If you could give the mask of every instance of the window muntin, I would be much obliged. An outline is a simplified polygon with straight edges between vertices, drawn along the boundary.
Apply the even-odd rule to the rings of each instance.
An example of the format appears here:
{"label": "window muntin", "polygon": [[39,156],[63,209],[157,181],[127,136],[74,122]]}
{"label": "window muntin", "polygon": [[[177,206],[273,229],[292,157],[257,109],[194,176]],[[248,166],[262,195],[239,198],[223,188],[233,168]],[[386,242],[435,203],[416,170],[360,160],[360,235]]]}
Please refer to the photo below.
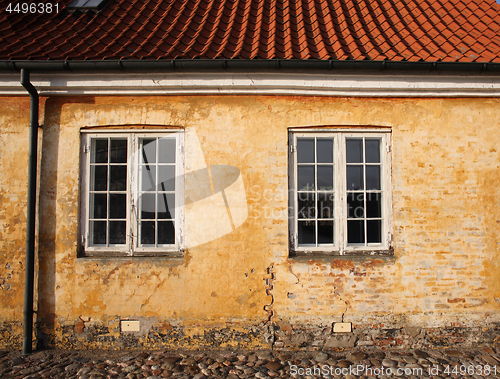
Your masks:
{"label": "window muntin", "polygon": [[177,255],[182,249],[182,238],[183,158],[181,152],[183,141],[183,132],[159,133],[132,133],[86,133],[82,134],[84,157],[82,161],[84,197],[82,195],[82,242],[84,255],[163,255]]}
{"label": "window muntin", "polygon": [[391,215],[390,198],[390,133],[338,131],[340,132],[300,132],[292,133],[290,138],[291,150],[290,160],[291,164],[291,219],[290,223],[292,251],[298,254],[334,254],[384,252],[390,250],[390,219]]}

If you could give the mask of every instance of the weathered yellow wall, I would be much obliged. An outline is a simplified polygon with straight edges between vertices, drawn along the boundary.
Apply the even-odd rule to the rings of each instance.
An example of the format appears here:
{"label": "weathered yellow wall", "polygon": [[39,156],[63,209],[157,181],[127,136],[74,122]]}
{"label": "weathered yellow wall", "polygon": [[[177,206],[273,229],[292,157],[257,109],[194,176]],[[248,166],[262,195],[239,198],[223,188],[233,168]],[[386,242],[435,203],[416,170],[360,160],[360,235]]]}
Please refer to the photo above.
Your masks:
{"label": "weathered yellow wall", "polygon": [[[429,326],[438,327],[500,321],[499,241],[500,223],[500,171],[499,167],[500,125],[500,99],[384,99],[264,96],[182,96],[174,97],[51,97],[42,109],[43,134],[41,138],[38,320],[40,331],[63,347],[66,338],[75,346],[114,346],[119,336],[119,319],[141,318],[143,324],[165,334],[182,327],[184,340],[208,327],[241,330],[267,322],[269,316],[285,330],[293,325],[327,324],[344,319],[360,325]],[[187,249],[184,258],[89,259],[76,257],[79,217],[80,127],[118,125],[174,125],[196,131],[207,165],[232,165],[240,169],[248,201],[249,216],[246,222],[231,233],[208,243]],[[288,170],[287,133],[290,126],[363,125],[392,126],[393,192],[395,257],[381,259],[289,259],[287,207]],[[19,328],[22,319],[29,99],[24,98],[2,98],[0,145],[0,321],[5,324],[2,344],[6,345]],[[82,330],[94,326],[106,338],[89,341]],[[186,140],[186,167],[192,166],[198,157],[189,155],[191,140]],[[275,277],[270,297],[266,292],[270,265]],[[247,345],[263,344],[259,335],[245,336]]]}

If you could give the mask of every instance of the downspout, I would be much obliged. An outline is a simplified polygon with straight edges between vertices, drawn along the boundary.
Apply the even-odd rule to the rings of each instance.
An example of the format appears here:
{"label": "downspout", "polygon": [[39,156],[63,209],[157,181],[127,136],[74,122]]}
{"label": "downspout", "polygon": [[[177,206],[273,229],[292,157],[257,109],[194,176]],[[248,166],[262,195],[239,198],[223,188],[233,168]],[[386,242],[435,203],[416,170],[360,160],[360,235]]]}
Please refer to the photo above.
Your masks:
{"label": "downspout", "polygon": [[29,149],[28,183],[27,204],[26,248],[25,287],[24,319],[23,332],[23,343],[22,354],[25,355],[31,354],[32,350],[34,286],[35,241],[35,221],[36,199],[37,161],[38,122],[39,106],[39,99],[37,91],[30,81],[30,75],[29,71],[25,69],[21,69],[21,78],[20,82],[30,95],[30,116]]}

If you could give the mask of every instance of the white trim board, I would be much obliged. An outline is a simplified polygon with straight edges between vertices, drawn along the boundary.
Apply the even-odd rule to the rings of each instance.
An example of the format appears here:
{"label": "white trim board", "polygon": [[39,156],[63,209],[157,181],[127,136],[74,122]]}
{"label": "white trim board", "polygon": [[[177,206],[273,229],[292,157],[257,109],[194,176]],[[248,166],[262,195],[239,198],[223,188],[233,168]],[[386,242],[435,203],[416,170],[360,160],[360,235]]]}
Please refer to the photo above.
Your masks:
{"label": "white trim board", "polygon": [[[265,73],[182,73],[150,74],[68,74],[64,73],[32,74],[31,81],[41,96],[58,95],[197,95],[201,94],[252,95],[296,95],[319,96],[394,97],[500,97],[500,76],[476,75],[456,75],[434,74],[419,75],[383,74],[324,74],[271,72]],[[19,74],[0,74],[0,95],[27,95],[26,91],[19,82]]]}

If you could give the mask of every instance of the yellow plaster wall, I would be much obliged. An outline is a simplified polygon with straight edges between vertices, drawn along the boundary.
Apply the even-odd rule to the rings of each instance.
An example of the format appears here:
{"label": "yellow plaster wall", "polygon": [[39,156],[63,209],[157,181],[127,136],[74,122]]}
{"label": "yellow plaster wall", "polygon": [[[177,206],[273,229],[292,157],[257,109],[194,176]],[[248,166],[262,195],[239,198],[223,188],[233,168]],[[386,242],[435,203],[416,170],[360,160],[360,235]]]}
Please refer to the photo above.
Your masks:
{"label": "yellow plaster wall", "polygon": [[[200,329],[205,326],[256,325],[266,321],[271,309],[273,321],[285,323],[330,323],[341,318],[356,323],[432,326],[465,325],[476,320],[499,321],[500,291],[498,255],[500,177],[498,148],[500,140],[500,99],[387,99],[263,96],[93,97],[49,97],[42,108],[43,132],[41,139],[39,233],[38,321],[45,333],[55,333],[60,339],[71,328],[95,323],[106,325],[117,335],[119,318],[145,318],[168,329],[172,324]],[[247,197],[248,218],[239,228],[218,239],[186,250],[184,259],[153,258],[113,259],[76,258],[79,218],[80,127],[114,125],[177,125],[196,132],[207,165],[233,165],[240,170]],[[287,208],[288,168],[287,132],[290,126],[363,125],[392,126],[393,192],[395,258],[289,260]],[[0,322],[10,323],[22,320],[26,192],[27,178],[28,98],[3,98],[0,113],[0,299]],[[186,167],[195,166],[201,156],[189,154],[195,140],[186,139]],[[275,277],[271,296],[266,295],[267,270],[272,264]]]}

